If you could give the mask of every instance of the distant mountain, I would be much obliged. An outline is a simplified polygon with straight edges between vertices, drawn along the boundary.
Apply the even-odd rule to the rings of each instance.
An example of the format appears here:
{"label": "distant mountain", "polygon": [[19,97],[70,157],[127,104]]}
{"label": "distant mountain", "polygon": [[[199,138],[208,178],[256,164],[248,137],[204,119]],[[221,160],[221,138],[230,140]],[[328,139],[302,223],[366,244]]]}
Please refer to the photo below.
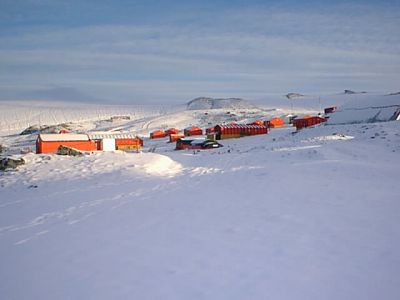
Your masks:
{"label": "distant mountain", "polygon": [[299,93],[289,93],[285,96],[289,99],[300,97],[304,97],[305,96]]}
{"label": "distant mountain", "polygon": [[239,98],[216,98],[200,97],[192,100],[187,103],[187,110],[192,110],[215,109],[232,109],[251,108],[255,108],[255,106],[251,104],[246,100]]}
{"label": "distant mountain", "polygon": [[392,92],[394,93],[390,93],[385,96],[391,96],[400,95],[400,92]]}
{"label": "distant mountain", "polygon": [[350,90],[346,90],[348,89],[344,90],[344,94],[364,94],[368,92],[365,91],[357,92]]}

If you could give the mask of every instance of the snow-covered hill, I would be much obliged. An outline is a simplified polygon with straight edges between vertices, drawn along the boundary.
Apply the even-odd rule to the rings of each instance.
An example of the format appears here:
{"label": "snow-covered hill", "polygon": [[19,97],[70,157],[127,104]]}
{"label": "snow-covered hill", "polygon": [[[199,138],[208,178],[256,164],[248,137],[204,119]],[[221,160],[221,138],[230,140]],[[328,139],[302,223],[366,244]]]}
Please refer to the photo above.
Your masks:
{"label": "snow-covered hill", "polygon": [[191,110],[226,109],[251,109],[256,107],[247,101],[243,99],[239,98],[214,98],[200,97],[192,100],[187,103],[187,110]]}
{"label": "snow-covered hill", "polygon": [[[292,127],[274,129],[267,135],[220,141],[225,147],[202,152],[174,151],[174,144],[167,143],[167,139],[153,140],[146,139],[143,153],[99,153],[77,157],[29,154],[23,155],[27,163],[15,171],[0,173],[0,295],[6,299],[263,299],[397,299],[400,292],[400,203],[398,199],[398,166],[400,162],[400,121],[320,126],[295,133]],[[285,110],[246,109],[223,109],[151,111],[131,120],[108,121],[102,118],[92,121],[93,127],[108,130],[134,130],[144,133],[163,126],[180,127],[193,123],[223,122],[235,117],[244,122],[262,116],[283,115],[289,112]],[[6,135],[0,137],[13,150],[34,143],[35,135]],[[116,115],[113,107],[105,116]],[[363,95],[344,95],[339,97],[363,97]],[[1,120],[9,118],[0,112]]]}
{"label": "snow-covered hill", "polygon": [[109,119],[114,116],[129,116],[131,120],[137,120],[162,115],[172,111],[177,111],[178,107],[170,107],[158,105],[100,105],[60,102],[40,101],[0,101],[0,135],[18,133],[30,126],[35,125],[53,125],[72,122],[79,123],[82,128],[89,130],[96,127],[95,122]]}

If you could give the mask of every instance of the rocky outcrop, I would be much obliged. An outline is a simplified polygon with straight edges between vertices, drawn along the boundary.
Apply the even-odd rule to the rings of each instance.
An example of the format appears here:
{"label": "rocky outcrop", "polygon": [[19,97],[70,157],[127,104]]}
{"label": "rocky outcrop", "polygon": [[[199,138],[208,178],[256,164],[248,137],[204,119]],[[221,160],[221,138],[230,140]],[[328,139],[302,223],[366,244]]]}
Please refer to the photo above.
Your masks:
{"label": "rocky outcrop", "polygon": [[61,155],[76,156],[80,156],[84,154],[80,151],[74,148],[69,147],[61,145],[58,149],[57,154]]}
{"label": "rocky outcrop", "polygon": [[19,166],[25,164],[25,160],[22,158],[18,159],[9,157],[4,157],[6,158],[0,158],[0,171],[4,171],[8,169],[15,169]]}

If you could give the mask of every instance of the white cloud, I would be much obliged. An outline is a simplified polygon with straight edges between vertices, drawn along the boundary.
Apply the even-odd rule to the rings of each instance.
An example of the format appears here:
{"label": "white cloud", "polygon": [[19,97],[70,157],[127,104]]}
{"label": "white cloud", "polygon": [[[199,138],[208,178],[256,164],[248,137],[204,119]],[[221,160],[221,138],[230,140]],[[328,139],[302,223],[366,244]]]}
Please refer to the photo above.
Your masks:
{"label": "white cloud", "polygon": [[338,12],[251,10],[229,12],[213,23],[202,27],[197,23],[182,27],[172,25],[166,26],[109,25],[80,27],[72,29],[55,29],[43,28],[23,32],[16,36],[0,37],[0,64],[2,68],[0,72],[0,89],[13,85],[18,81],[23,85],[37,85],[39,89],[54,84],[60,87],[72,87],[94,97],[104,95],[110,99],[125,100],[130,97],[134,98],[159,99],[163,98],[171,99],[208,94],[217,95],[257,97],[263,93],[293,90],[323,90],[342,89],[355,86],[361,89],[394,89],[397,84],[400,67],[400,23],[397,11],[372,11],[360,9],[347,11],[348,7],[342,7]]}

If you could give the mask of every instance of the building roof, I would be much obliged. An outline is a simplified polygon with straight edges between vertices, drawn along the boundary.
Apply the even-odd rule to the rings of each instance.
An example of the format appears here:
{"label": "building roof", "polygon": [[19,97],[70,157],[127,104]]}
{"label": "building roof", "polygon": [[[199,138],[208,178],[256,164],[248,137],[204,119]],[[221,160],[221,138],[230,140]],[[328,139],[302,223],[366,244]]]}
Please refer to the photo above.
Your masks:
{"label": "building roof", "polygon": [[231,124],[227,125],[224,124],[220,125],[215,125],[218,126],[221,128],[231,128],[229,129],[235,128],[239,128],[243,129],[250,128],[254,129],[259,128],[266,128],[266,126],[262,125],[252,125],[236,124]]}
{"label": "building roof", "polygon": [[188,131],[193,130],[201,130],[201,128],[196,126],[191,126],[184,129],[184,130]]}
{"label": "building roof", "polygon": [[39,137],[42,141],[88,141],[89,139],[88,135],[86,134],[40,134]]}
{"label": "building roof", "polygon": [[92,140],[107,139],[105,138],[112,139],[135,139],[138,137],[134,134],[130,133],[122,133],[104,132],[94,132],[92,133],[88,133],[89,138]]}

